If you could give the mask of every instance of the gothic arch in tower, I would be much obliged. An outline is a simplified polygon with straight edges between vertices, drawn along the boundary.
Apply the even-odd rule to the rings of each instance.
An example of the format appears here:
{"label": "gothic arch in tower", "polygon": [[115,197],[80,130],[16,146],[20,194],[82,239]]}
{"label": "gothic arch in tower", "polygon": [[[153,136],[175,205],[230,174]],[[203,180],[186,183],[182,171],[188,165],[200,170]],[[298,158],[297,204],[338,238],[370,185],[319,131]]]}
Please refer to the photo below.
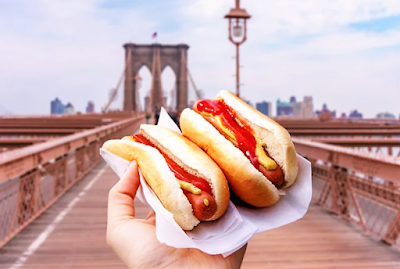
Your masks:
{"label": "gothic arch in tower", "polygon": [[159,108],[166,105],[164,103],[162,83],[161,78],[161,74],[165,67],[169,65],[175,74],[176,78],[175,82],[177,91],[176,96],[175,109],[180,111],[188,106],[188,91],[187,68],[187,53],[189,46],[185,44],[171,45],[154,44],[148,45],[129,43],[124,45],[125,51],[126,68],[125,72],[124,95],[124,111],[138,110],[135,91],[136,85],[135,77],[142,66],[147,66],[152,74],[152,80],[149,107],[144,109],[154,112],[154,108]]}

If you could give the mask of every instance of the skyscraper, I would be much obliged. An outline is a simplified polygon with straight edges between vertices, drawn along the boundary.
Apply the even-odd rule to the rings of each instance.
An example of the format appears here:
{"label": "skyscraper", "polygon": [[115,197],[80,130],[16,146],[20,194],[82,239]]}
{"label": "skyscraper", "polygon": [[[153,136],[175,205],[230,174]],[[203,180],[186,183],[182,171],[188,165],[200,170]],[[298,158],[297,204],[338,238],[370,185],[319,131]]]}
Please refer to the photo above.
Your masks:
{"label": "skyscraper", "polygon": [[270,102],[263,101],[260,103],[256,103],[256,109],[261,112],[265,115],[270,116],[272,116],[272,107]]}
{"label": "skyscraper", "polygon": [[363,118],[363,114],[362,114],[356,110],[352,111],[351,111],[349,115],[349,118]]}
{"label": "skyscraper", "polygon": [[312,96],[305,96],[302,102],[297,102],[295,97],[294,96],[290,98],[290,105],[292,106],[293,112],[292,114],[294,117],[311,118],[313,117],[313,103]]}
{"label": "skyscraper", "polygon": [[73,114],[75,113],[74,108],[74,106],[70,103],[68,103],[65,107],[65,114]]}
{"label": "skyscraper", "polygon": [[92,101],[88,101],[88,103],[86,109],[86,113],[94,113],[95,111],[94,103]]}
{"label": "skyscraper", "polygon": [[286,102],[281,102],[279,98],[277,101],[277,116],[291,116],[293,112],[293,108],[290,103]]}
{"label": "skyscraper", "polygon": [[336,118],[336,113],[335,109],[334,111],[329,110],[327,104],[324,103],[321,110],[317,110],[316,113],[320,119],[325,119]]}
{"label": "skyscraper", "polygon": [[378,113],[376,116],[376,118],[381,119],[396,119],[395,115],[391,113],[387,112],[381,112],[383,113]]}
{"label": "skyscraper", "polygon": [[312,118],[314,114],[313,111],[313,100],[312,96],[304,96],[304,98],[302,104],[302,111],[301,116],[305,118]]}
{"label": "skyscraper", "polygon": [[311,118],[314,116],[313,109],[313,100],[312,96],[304,96],[303,101],[297,101],[296,97],[295,96],[291,96],[289,100],[291,101],[287,102],[281,102],[279,98],[277,101],[277,116],[287,116],[294,117],[307,118]]}
{"label": "skyscraper", "polygon": [[55,100],[51,101],[51,114],[64,114],[65,108],[65,107],[62,103],[57,97]]}

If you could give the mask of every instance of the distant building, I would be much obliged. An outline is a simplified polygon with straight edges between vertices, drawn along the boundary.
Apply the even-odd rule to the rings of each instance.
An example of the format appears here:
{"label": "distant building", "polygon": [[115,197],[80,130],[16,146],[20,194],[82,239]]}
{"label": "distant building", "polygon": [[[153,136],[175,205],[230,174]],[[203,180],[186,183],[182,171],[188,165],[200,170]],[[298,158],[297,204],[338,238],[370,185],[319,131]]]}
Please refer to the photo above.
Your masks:
{"label": "distant building", "polygon": [[333,111],[329,110],[326,104],[323,104],[322,108],[321,110],[317,110],[316,113],[320,119],[326,119],[335,118],[336,116],[336,111]]}
{"label": "distant building", "polygon": [[252,101],[247,100],[242,98],[243,101],[249,105],[253,107],[255,106],[250,102]]}
{"label": "distant building", "polygon": [[68,103],[65,107],[65,114],[73,114],[75,113],[74,108],[74,106],[70,103]]}
{"label": "distant building", "polygon": [[150,96],[146,96],[144,99],[145,105],[145,109],[146,113],[151,113],[150,102]]}
{"label": "distant building", "polygon": [[86,108],[86,113],[94,113],[95,111],[94,103],[91,101],[89,101]]}
{"label": "distant building", "polygon": [[292,108],[292,116],[296,117],[300,117],[302,108],[302,102],[296,102],[296,101],[295,97],[291,97],[290,100],[290,104]]}
{"label": "distant building", "polygon": [[176,97],[175,99],[176,91],[174,87],[170,92],[170,110],[173,111],[176,109],[176,101],[175,103]]}
{"label": "distant building", "polygon": [[290,98],[290,102],[281,102],[278,98],[277,105],[277,116],[284,116],[284,115],[288,116],[306,118],[312,118],[314,113],[313,112],[313,100],[311,96],[305,96],[303,100],[303,101],[298,102],[295,96],[291,96]]}
{"label": "distant building", "polygon": [[291,116],[293,111],[293,109],[290,103],[286,102],[281,102],[279,98],[277,101],[277,116]]}
{"label": "distant building", "polygon": [[362,114],[356,110],[354,110],[350,112],[349,117],[350,118],[363,118],[363,114]]}
{"label": "distant building", "polygon": [[51,101],[51,114],[64,114],[65,110],[65,106],[62,103],[57,97],[55,100]]}
{"label": "distant building", "polygon": [[256,103],[256,109],[265,115],[270,116],[272,116],[272,107],[270,102],[269,102],[264,101],[260,103]]}
{"label": "distant building", "polygon": [[311,96],[305,96],[302,102],[297,102],[295,97],[291,97],[290,102],[290,103],[293,108],[292,116],[295,117],[308,118],[312,118],[313,116],[313,101]]}
{"label": "distant building", "polygon": [[383,112],[378,114],[377,113],[376,118],[381,119],[396,119],[395,115],[391,113],[387,112]]}
{"label": "distant building", "polygon": [[304,96],[302,104],[301,117],[307,118],[311,118],[314,116],[313,109],[313,101],[312,96]]}

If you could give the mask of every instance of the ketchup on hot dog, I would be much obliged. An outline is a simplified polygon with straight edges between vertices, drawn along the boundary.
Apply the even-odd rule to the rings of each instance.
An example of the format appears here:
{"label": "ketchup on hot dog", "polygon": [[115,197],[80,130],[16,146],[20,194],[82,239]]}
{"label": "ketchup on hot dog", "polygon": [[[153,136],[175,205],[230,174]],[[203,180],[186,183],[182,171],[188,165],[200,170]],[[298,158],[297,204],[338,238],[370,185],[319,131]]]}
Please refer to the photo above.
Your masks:
{"label": "ketchup on hot dog", "polygon": [[240,149],[257,169],[259,165],[258,159],[255,152],[256,148],[256,141],[254,136],[250,130],[250,127],[244,125],[243,127],[239,126],[237,122],[234,120],[235,114],[222,102],[218,100],[201,100],[197,105],[197,109],[201,112],[205,112],[214,116],[218,115],[222,116],[224,123],[234,134],[237,140],[239,149]]}
{"label": "ketchup on hot dog", "polygon": [[200,220],[206,220],[210,218],[214,215],[217,210],[217,206],[215,200],[211,194],[212,192],[211,188],[208,182],[204,179],[195,175],[189,173],[180,166],[174,161],[161,151],[156,145],[152,143],[142,135],[138,134],[139,135],[132,135],[132,137],[135,141],[155,148],[162,154],[166,161],[170,169],[174,174],[177,179],[190,183],[201,190],[203,192],[200,194],[194,194],[186,190],[182,190],[192,205],[193,211],[195,216]]}
{"label": "ketchup on hot dog", "polygon": [[[196,108],[199,112],[207,115],[220,116],[223,125],[233,133],[237,142],[237,146],[250,161],[256,169],[257,169],[269,180],[277,187],[283,186],[284,181],[284,177],[282,169],[277,164],[275,169],[269,170],[262,165],[260,163],[256,154],[257,142],[253,131],[250,126],[242,122],[239,125],[235,118],[237,118],[234,111],[222,101],[218,100],[203,100],[197,103]],[[267,157],[274,161],[266,151],[264,151]]]}

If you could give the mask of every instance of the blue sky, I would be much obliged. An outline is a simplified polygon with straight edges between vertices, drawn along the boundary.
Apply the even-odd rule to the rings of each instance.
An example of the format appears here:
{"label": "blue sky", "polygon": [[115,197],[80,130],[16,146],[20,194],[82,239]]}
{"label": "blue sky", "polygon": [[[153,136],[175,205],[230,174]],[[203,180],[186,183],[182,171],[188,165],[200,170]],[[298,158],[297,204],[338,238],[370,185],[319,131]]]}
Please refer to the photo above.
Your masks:
{"label": "blue sky", "polygon": [[400,29],[400,15],[393,15],[395,16],[391,16],[373,19],[366,21],[351,23],[349,26],[350,29],[354,29],[356,31],[378,32],[383,32],[395,29]]}
{"label": "blue sky", "polygon": [[[125,42],[148,43],[155,42],[151,38],[153,31],[158,33],[158,42],[168,44],[186,43],[190,46],[188,64],[197,86],[211,99],[221,89],[235,90],[235,77],[234,47],[227,39],[227,22],[223,17],[234,4],[233,0],[220,1],[208,0],[133,1],[123,0],[104,1],[100,0],[22,0],[0,1],[0,113],[11,112],[17,114],[48,114],[50,109],[50,100],[58,97],[66,103],[71,101],[79,111],[83,111],[88,101],[93,100],[98,111],[107,101],[109,90],[115,86],[123,68],[124,52],[122,46]],[[289,0],[271,1],[241,0],[242,5],[252,16],[248,23],[248,40],[241,47],[241,75],[243,96],[251,101],[266,100],[275,103],[278,98],[284,101],[294,94],[300,100],[306,95],[313,95],[315,109],[319,109],[324,103],[341,113],[357,109],[370,118],[380,112],[389,111],[399,117],[400,80],[400,1],[386,0]],[[174,74],[169,68],[163,72],[163,87],[167,92],[174,86]],[[139,72],[143,78],[142,97],[150,89],[151,74],[144,68]],[[122,90],[112,107],[121,108]],[[190,97],[195,98],[190,86]]]}

